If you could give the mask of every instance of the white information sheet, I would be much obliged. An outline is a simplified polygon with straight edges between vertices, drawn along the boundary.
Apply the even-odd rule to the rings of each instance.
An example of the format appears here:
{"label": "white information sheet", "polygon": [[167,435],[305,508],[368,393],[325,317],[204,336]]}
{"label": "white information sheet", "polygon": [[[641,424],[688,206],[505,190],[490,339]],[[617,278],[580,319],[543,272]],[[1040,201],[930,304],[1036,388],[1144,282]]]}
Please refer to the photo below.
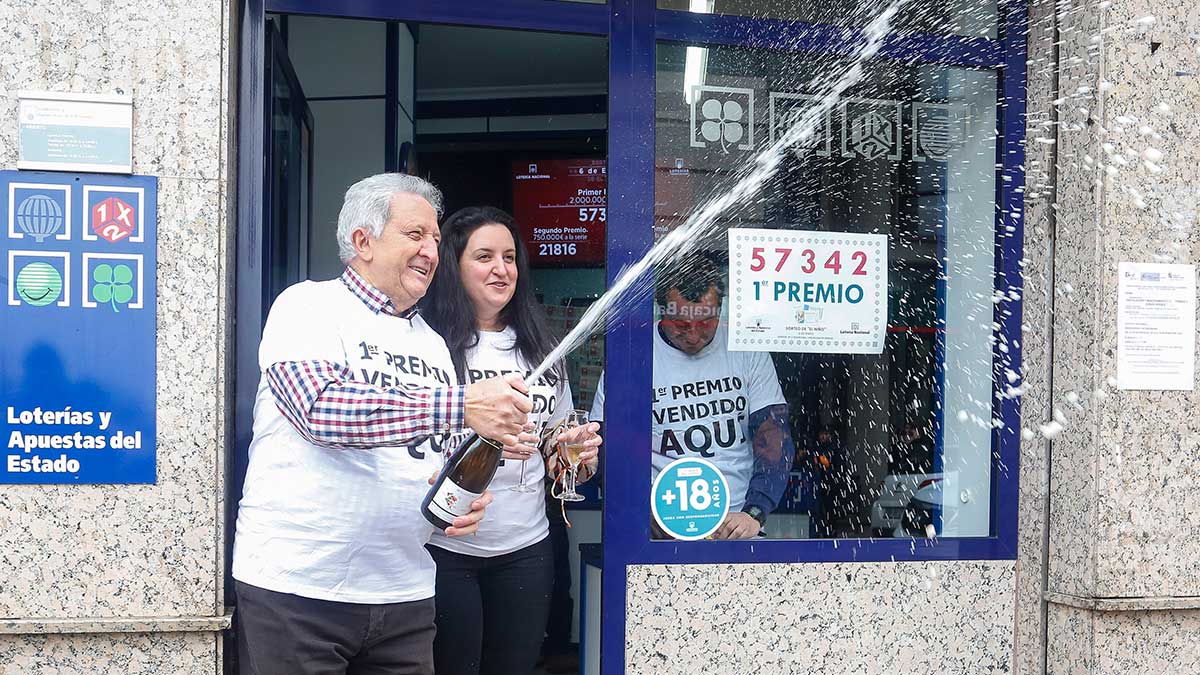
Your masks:
{"label": "white information sheet", "polygon": [[730,346],[731,350],[824,353],[879,354],[883,351],[888,315],[887,276],[887,235],[744,228],[729,230]]}
{"label": "white information sheet", "polygon": [[1195,376],[1196,282],[1194,265],[1121,262],[1119,268],[1117,377],[1119,389],[1193,390]]}
{"label": "white information sheet", "polygon": [[18,91],[18,138],[19,142],[18,169],[114,173],[132,173],[132,96],[112,95]]}

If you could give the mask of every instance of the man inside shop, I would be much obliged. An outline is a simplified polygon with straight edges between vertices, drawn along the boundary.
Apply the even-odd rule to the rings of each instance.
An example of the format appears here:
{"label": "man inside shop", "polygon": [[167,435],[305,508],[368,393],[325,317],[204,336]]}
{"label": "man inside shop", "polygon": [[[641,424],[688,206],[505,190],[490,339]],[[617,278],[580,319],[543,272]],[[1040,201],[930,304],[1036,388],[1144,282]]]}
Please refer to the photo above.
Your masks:
{"label": "man inside shop", "polygon": [[[402,675],[433,675],[434,563],[424,547],[433,530],[419,512],[431,478],[442,466],[440,442],[466,427],[504,443],[507,451],[526,455],[535,451],[523,429],[531,406],[524,383],[516,374],[458,387],[447,346],[416,311],[438,265],[440,191],[422,179],[400,174],[381,174],[361,180],[347,191],[338,221],[337,244],[346,269],[339,279],[303,282],[287,288],[272,305],[260,345],[261,380],[256,399],[249,463],[237,520],[232,572],[236,582],[239,668],[243,675],[291,675],[380,672]],[[485,493],[445,531],[450,537],[474,533],[492,496]]]}
{"label": "man inside shop", "polygon": [[906,423],[893,446],[893,452],[889,458],[889,474],[926,474],[932,471],[935,451],[933,442],[920,427],[912,423]]}
{"label": "man inside shop", "polygon": [[[652,478],[673,460],[684,457],[703,458],[713,463],[725,476],[730,490],[729,515],[712,537],[718,539],[745,539],[759,536],[785,491],[795,450],[790,430],[788,410],[771,356],[764,352],[729,351],[721,315],[725,276],[707,256],[694,255],[674,265],[657,280],[656,301],[660,315],[653,336],[653,363]],[[603,375],[592,408],[591,419],[603,421],[604,379]]]}

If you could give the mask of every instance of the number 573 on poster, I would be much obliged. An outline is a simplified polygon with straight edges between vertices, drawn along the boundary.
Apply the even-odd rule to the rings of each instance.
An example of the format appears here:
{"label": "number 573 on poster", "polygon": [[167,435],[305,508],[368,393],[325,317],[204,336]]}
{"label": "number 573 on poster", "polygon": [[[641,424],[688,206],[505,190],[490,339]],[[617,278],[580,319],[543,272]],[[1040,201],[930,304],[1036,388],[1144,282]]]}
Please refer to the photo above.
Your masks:
{"label": "number 573 on poster", "polygon": [[887,235],[752,229],[738,229],[729,231],[730,269],[730,342],[732,349],[747,351],[786,351],[820,353],[881,353],[887,322]]}

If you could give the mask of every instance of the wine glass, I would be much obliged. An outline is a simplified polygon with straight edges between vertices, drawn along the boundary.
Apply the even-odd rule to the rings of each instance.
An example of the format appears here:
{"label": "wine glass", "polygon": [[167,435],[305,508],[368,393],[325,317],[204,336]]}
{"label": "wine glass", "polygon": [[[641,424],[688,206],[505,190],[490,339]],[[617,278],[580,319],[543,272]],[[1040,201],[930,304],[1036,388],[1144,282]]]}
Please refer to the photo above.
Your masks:
{"label": "wine glass", "polygon": [[[534,425],[533,433],[540,437],[551,412],[550,405],[554,392],[554,388],[546,385],[531,385],[529,389],[533,408],[529,416],[530,420]],[[528,458],[521,460],[521,469],[519,483],[508,488],[511,491],[521,493],[532,493],[537,492],[537,488],[526,483],[525,475]]]}
{"label": "wine glass", "polygon": [[[560,444],[559,450],[561,455],[566,459],[570,467],[564,480],[564,490],[557,496],[561,501],[574,502],[582,501],[586,498],[576,492],[577,474],[582,452],[586,449],[586,445],[581,441]],[[570,430],[588,424],[589,420],[587,412],[582,410],[572,410],[565,419],[564,430]]]}

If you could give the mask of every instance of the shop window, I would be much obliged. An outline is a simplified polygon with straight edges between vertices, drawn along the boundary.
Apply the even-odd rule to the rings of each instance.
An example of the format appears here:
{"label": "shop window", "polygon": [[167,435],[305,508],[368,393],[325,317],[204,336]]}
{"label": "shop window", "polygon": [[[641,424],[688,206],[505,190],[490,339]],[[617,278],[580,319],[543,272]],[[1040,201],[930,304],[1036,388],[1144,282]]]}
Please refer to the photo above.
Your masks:
{"label": "shop window", "polygon": [[[994,71],[878,60],[868,65],[863,79],[846,92],[807,140],[790,148],[778,173],[750,201],[722,214],[719,226],[692,242],[688,260],[712,266],[721,282],[714,297],[684,286],[706,285],[701,268],[659,271],[654,330],[654,430],[650,452],[654,473],[680,456],[708,459],[725,474],[734,511],[770,492],[763,537],[778,538],[985,536],[990,535],[994,388],[1003,377],[993,373],[997,77]],[[813,105],[812,78],[836,65],[833,57],[727,47],[696,47],[663,42],[657,52],[655,212],[656,239],[683,223],[702,203],[743,176],[756,153],[772,145],[796,116]],[[730,229],[858,235],[882,235],[888,264],[881,270],[887,297],[876,343],[854,347],[788,344],[754,352],[733,344],[748,320],[730,308]],[[791,324],[819,325],[821,305],[797,296],[787,307]],[[791,436],[793,461],[781,466],[782,436]],[[856,261],[826,258],[815,265],[844,265],[849,275]],[[872,320],[864,308],[863,332]]]}

